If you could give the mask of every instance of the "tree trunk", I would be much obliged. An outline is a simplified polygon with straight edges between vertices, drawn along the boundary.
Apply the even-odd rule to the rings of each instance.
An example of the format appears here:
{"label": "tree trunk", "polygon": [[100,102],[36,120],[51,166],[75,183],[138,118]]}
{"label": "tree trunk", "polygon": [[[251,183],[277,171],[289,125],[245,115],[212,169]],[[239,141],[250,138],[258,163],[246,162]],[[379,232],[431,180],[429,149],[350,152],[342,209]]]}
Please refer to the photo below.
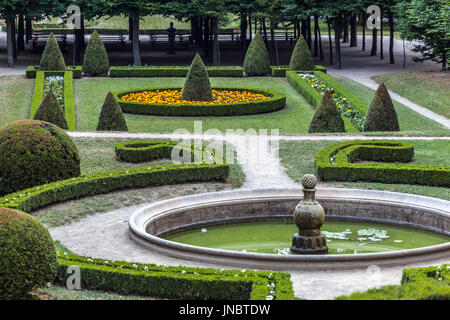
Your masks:
{"label": "tree trunk", "polygon": [[389,21],[390,37],[389,50],[389,54],[390,64],[394,64],[395,63],[394,58],[394,18],[392,12],[389,16]]}
{"label": "tree trunk", "polygon": [[84,30],[84,19],[82,15],[80,18],[81,26],[80,24],[80,29],[75,29],[74,36],[74,49],[73,64],[76,65],[80,64],[82,60],[81,58],[81,54],[84,47],[84,39],[85,35]]}
{"label": "tree trunk", "polygon": [[131,41],[132,41],[133,37],[133,19],[130,15],[129,20],[129,35],[128,40]]}
{"label": "tree trunk", "polygon": [[362,51],[365,51],[366,47],[366,12],[364,11],[362,15],[362,33],[363,31],[362,38]]}
{"label": "tree trunk", "polygon": [[17,43],[18,49],[19,51],[23,51],[25,48],[25,37],[24,39],[25,34],[24,17],[22,14],[20,14],[18,20],[18,32]]}
{"label": "tree trunk", "polygon": [[321,33],[319,25],[317,29],[318,30],[319,42],[319,48],[320,60],[322,61],[324,60],[323,47],[322,49]]}
{"label": "tree trunk", "polygon": [[215,66],[220,65],[219,55],[218,38],[218,32],[219,34],[218,25],[218,20],[217,18],[213,18],[213,63]]}
{"label": "tree trunk", "polygon": [[305,39],[306,41],[307,39],[307,32],[306,19],[304,19],[303,21],[302,19],[301,26],[301,33]]}
{"label": "tree trunk", "polygon": [[203,47],[205,59],[208,60],[210,57],[210,49],[209,51],[210,45],[210,23],[209,18],[205,18],[204,21],[204,27],[205,25],[204,32],[204,40]]}
{"label": "tree trunk", "polygon": [[26,20],[26,43],[28,43],[32,38],[32,22],[31,18],[26,17],[25,22]]}
{"label": "tree trunk", "polygon": [[377,52],[377,30],[375,27],[372,32],[372,41],[371,56],[375,56]]}
{"label": "tree trunk", "polygon": [[275,41],[275,25],[271,20],[270,25],[271,41],[271,45],[270,52],[272,65],[278,65],[277,58],[276,46]]}
{"label": "tree trunk", "polygon": [[344,15],[343,18],[343,41],[341,42],[346,43],[350,42],[349,41],[349,28],[348,17],[345,13]]}
{"label": "tree trunk", "polygon": [[133,58],[133,65],[136,66],[141,66],[142,62],[140,52],[139,30],[139,22],[140,24],[139,17],[132,16],[132,38]]}
{"label": "tree trunk", "polygon": [[314,15],[314,56],[317,57],[319,53],[318,50],[318,41],[319,43],[318,35],[319,31],[318,20],[318,16],[316,15]]}
{"label": "tree trunk", "polygon": [[333,65],[333,49],[332,42],[331,31],[331,27],[329,19],[327,18],[328,33],[329,43],[329,53],[330,65]]}
{"label": "tree trunk", "polygon": [[253,37],[252,22],[250,14],[248,15],[248,19],[249,35],[249,41],[252,41]]}
{"label": "tree trunk", "polygon": [[16,35],[17,37],[16,30],[16,18],[14,18],[13,21],[12,35],[13,45],[13,53],[14,63],[18,62],[17,61],[18,54],[17,53],[17,40]]}
{"label": "tree trunk", "polygon": [[335,18],[335,54],[336,52],[335,59],[335,65],[336,69],[340,69],[342,68],[341,61],[340,41],[341,24],[341,17],[340,15]]}
{"label": "tree trunk", "polygon": [[312,42],[311,25],[311,18],[309,15],[307,19],[306,18],[307,24],[307,43],[310,50],[311,52],[312,46]]}
{"label": "tree trunk", "polygon": [[262,18],[263,31],[264,37],[264,41],[267,48],[268,46],[268,38],[267,34],[266,21],[265,17]]}
{"label": "tree trunk", "polygon": [[352,15],[350,19],[350,25],[351,29],[350,30],[350,47],[357,47],[357,19],[356,15]]}
{"label": "tree trunk", "polygon": [[6,18],[7,34],[7,55],[8,67],[13,67],[14,65],[14,54],[13,49],[14,43],[13,39],[14,35],[13,34],[13,30],[15,27],[14,18]]}
{"label": "tree trunk", "polygon": [[380,14],[381,23],[380,26],[380,59],[383,60],[384,60],[384,56],[383,41],[383,17],[381,12]]}
{"label": "tree trunk", "polygon": [[247,21],[246,14],[242,13],[241,15],[240,30],[241,34],[240,37],[241,45],[241,49],[246,49],[247,31]]}

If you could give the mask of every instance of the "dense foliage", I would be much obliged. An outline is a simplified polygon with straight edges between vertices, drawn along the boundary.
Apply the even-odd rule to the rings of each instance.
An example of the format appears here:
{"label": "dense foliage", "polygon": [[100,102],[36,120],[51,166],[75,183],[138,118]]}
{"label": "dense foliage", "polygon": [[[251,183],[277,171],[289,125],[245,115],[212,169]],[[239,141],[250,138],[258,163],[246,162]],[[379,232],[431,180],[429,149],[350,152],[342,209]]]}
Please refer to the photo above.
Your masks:
{"label": "dense foliage", "polygon": [[97,131],[128,131],[128,127],[120,106],[114,96],[110,91],[106,97],[103,105],[101,111],[97,127]]}
{"label": "dense foliage", "polygon": [[92,33],[85,52],[83,63],[83,73],[89,76],[104,76],[108,74],[109,70],[109,60],[108,55],[102,40],[100,36],[95,29],[93,33]]}
{"label": "dense foliage", "polygon": [[63,129],[68,129],[68,124],[64,112],[54,94],[52,90],[48,93],[47,93],[38,109],[37,110],[33,118],[35,120],[40,120],[48,122],[54,124]]}

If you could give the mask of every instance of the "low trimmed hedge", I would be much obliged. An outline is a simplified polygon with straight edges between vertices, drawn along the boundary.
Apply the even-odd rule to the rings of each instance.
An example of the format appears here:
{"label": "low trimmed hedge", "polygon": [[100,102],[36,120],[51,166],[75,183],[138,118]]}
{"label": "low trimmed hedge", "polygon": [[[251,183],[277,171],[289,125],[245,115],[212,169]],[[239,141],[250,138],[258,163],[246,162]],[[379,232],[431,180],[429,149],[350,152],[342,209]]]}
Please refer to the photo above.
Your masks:
{"label": "low trimmed hedge", "polygon": [[[275,77],[286,77],[286,72],[291,70],[290,69],[289,66],[273,66],[271,67],[272,71],[272,76]],[[320,71],[324,73],[327,73],[327,68],[323,66],[319,65],[315,65],[315,71]],[[297,73],[302,72],[307,72],[305,71],[296,71]]]}
{"label": "low trimmed hedge", "polygon": [[[132,163],[138,163],[151,161],[157,159],[171,159],[173,148],[178,149],[178,152],[189,152],[189,158],[191,162],[217,163],[215,157],[214,150],[208,150],[204,147],[201,149],[195,149],[193,145],[187,146],[175,141],[129,141],[127,142],[120,142],[115,145],[115,152],[116,156],[119,160]],[[220,159],[220,163],[225,163],[225,159]]]}
{"label": "low trimmed hedge", "polygon": [[[303,71],[286,71],[286,77],[288,81],[314,108],[318,108],[317,107],[321,101],[323,96],[304,79],[297,74]],[[353,125],[349,119],[342,117],[345,126],[346,132],[359,132]]]}
{"label": "low trimmed hedge", "polygon": [[[404,142],[388,141],[369,141],[358,141],[344,142],[333,144],[321,150],[316,156],[315,161],[316,171],[319,178],[324,181],[345,181],[352,182],[363,181],[385,183],[415,184],[442,187],[450,187],[450,166],[422,165],[409,164],[408,162],[412,160],[414,153],[413,145]],[[387,162],[385,163],[357,163],[358,160]]]}
{"label": "low trimmed hedge", "polygon": [[162,185],[202,181],[226,180],[229,175],[229,164],[196,164],[178,164],[156,165],[132,169],[112,171],[108,171],[96,174],[87,175],[51,183],[23,190],[0,198],[0,207],[7,207],[27,212],[40,208],[47,205],[94,195],[107,193],[120,190]]}
{"label": "low trimmed hedge", "polygon": [[51,76],[55,75],[64,77],[64,106],[65,116],[68,124],[69,130],[76,130],[76,125],[75,108],[73,92],[73,72],[70,71],[60,72],[57,74],[51,71],[37,71],[35,81],[34,91],[30,111],[30,119],[34,119],[33,118],[41,103],[43,99],[44,89],[44,81],[46,76]]}
{"label": "low trimmed hedge", "polygon": [[[66,71],[70,71],[73,72],[73,78],[78,79],[80,79],[82,75],[82,66],[66,66]],[[39,66],[28,66],[26,70],[26,77],[29,78],[36,78],[37,72],[41,71]],[[47,75],[59,76],[63,76],[65,72],[65,71],[45,71]]]}
{"label": "low trimmed hedge", "polygon": [[179,105],[147,104],[123,101],[121,97],[127,94],[145,91],[158,90],[181,89],[180,87],[163,87],[161,88],[154,88],[120,91],[113,92],[120,105],[123,112],[125,113],[161,116],[231,116],[248,115],[273,112],[284,108],[286,101],[286,95],[277,91],[247,88],[216,87],[213,89],[245,90],[250,92],[270,95],[270,99],[253,102],[245,102],[230,104],[202,105],[189,105],[191,104]]}
{"label": "low trimmed hedge", "polygon": [[414,282],[429,281],[439,281],[445,283],[450,287],[450,264],[445,264],[441,266],[434,266],[417,268],[413,268],[403,269],[401,282],[402,284]]}
{"label": "low trimmed hedge", "polygon": [[65,272],[69,266],[78,266],[81,271],[81,285],[83,289],[111,291],[123,294],[132,294],[177,299],[202,299],[264,300],[268,299],[287,300],[294,300],[294,294],[289,273],[243,270],[223,270],[204,268],[162,266],[87,258],[61,252],[58,256],[58,281],[65,284],[68,276]]}
{"label": "low trimmed hedge", "polygon": [[[110,67],[110,77],[186,77],[189,67],[181,66],[148,67],[124,67],[121,66],[117,67]],[[243,77],[243,68],[238,66],[228,67],[221,67],[216,66],[212,67],[207,67],[209,77]]]}

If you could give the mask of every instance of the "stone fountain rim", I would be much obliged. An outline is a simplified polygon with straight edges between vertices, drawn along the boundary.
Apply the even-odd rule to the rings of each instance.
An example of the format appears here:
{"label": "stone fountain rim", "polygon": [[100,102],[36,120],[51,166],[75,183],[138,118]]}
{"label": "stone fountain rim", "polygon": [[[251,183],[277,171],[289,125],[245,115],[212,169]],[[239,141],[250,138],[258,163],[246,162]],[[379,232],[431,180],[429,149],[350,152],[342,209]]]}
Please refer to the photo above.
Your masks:
{"label": "stone fountain rim", "polygon": [[[404,264],[408,259],[417,260],[417,256],[428,255],[450,256],[450,242],[442,244],[412,249],[400,250],[377,253],[346,254],[308,255],[288,255],[266,254],[216,249],[189,245],[166,240],[154,235],[147,233],[147,225],[161,217],[168,214],[194,208],[220,206],[224,206],[232,204],[271,200],[286,200],[301,199],[302,188],[244,189],[200,194],[180,197],[159,201],[139,209],[132,214],[129,219],[129,232],[131,239],[143,246],[167,255],[182,258],[233,266],[252,268],[256,261],[268,264],[271,269],[307,269],[324,264],[333,269],[351,268],[353,263],[355,266],[375,264],[384,264],[395,265]],[[387,191],[337,188],[322,188],[318,187],[315,199],[348,199],[354,201],[382,203],[406,207],[419,207],[438,215],[450,216],[450,201],[423,196]],[[310,265],[287,266],[282,263],[305,263]],[[399,222],[391,220],[394,224]]]}

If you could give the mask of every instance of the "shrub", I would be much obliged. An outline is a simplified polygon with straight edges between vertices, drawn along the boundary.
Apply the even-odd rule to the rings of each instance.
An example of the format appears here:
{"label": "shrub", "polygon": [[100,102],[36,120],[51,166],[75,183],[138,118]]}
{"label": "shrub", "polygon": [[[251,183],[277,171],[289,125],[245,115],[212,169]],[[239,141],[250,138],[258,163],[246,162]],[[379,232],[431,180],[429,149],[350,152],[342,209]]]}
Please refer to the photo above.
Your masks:
{"label": "shrub", "polygon": [[100,114],[98,123],[96,131],[128,131],[127,125],[121,109],[118,103],[113,94],[109,92],[105,100]]}
{"label": "shrub", "polygon": [[27,213],[7,208],[0,208],[0,299],[17,299],[26,298],[28,293],[34,288],[41,287],[54,280],[56,276],[57,266],[56,254],[52,239],[47,229],[38,221]]}
{"label": "shrub", "polygon": [[[69,71],[73,73],[73,78],[76,79],[80,79],[82,75],[82,66],[66,66],[66,71]],[[37,72],[42,71],[39,66],[28,66],[26,70],[26,77],[29,78],[36,78]],[[47,76],[48,75],[54,75],[59,76],[63,75],[65,71],[62,71],[52,70],[50,71],[46,71]]]}
{"label": "shrub", "polygon": [[377,90],[369,107],[364,125],[364,132],[373,131],[399,131],[399,124],[396,112],[390,96],[388,91],[386,87],[383,82],[379,86]]}
{"label": "shrub", "polygon": [[40,120],[48,122],[56,125],[63,129],[68,129],[67,119],[66,121],[65,115],[61,107],[52,91],[50,91],[45,97],[36,112],[33,118],[35,120]]}
{"label": "shrub", "polygon": [[244,62],[244,72],[249,76],[260,76],[265,75],[271,73],[270,56],[268,52],[264,42],[258,32],[254,37],[247,50]]}
{"label": "shrub", "polygon": [[[344,142],[333,144],[321,150],[316,156],[315,162],[317,174],[320,179],[326,181],[345,181],[354,182],[363,181],[385,183],[415,184],[442,187],[450,187],[450,166],[426,165],[417,165],[406,163],[412,160],[414,153],[413,145],[406,143],[394,141],[368,141],[356,141]],[[358,163],[357,160],[387,162],[394,162],[392,163]]]}
{"label": "shrub", "polygon": [[[190,67],[176,66],[159,66],[137,67],[134,66],[130,67],[119,66],[115,67],[113,65],[110,69],[110,77],[180,77],[186,77]],[[206,67],[209,77],[243,77],[243,68],[239,66],[208,66]]]}
{"label": "shrub", "polygon": [[57,41],[53,35],[53,33],[51,33],[47,42],[43,53],[41,58],[40,65],[40,70],[53,70],[57,71],[66,69],[66,67],[63,56],[58,45]]}
{"label": "shrub", "polygon": [[213,99],[211,86],[206,68],[199,54],[197,53],[194,58],[192,62],[185,80],[181,98],[183,100],[208,101],[212,101]]}
{"label": "shrub", "polygon": [[109,60],[108,55],[102,40],[100,36],[95,29],[91,36],[89,41],[84,55],[83,66],[83,73],[89,76],[104,76],[108,74],[109,70]]}
{"label": "shrub", "polygon": [[289,65],[290,70],[295,70],[310,71],[315,69],[313,58],[310,51],[306,41],[302,34],[298,40],[295,46],[290,59],[290,67]]}
{"label": "shrub", "polygon": [[345,128],[344,123],[339,112],[336,107],[336,104],[330,92],[326,91],[322,98],[321,102],[316,110],[308,131],[310,133],[337,132],[345,132]]}
{"label": "shrub", "polygon": [[61,129],[55,125],[46,122],[33,120],[23,120],[8,124],[0,129],[0,195],[6,194],[27,188],[47,183],[53,181],[75,177],[80,175],[80,161],[77,149],[70,137]]}

